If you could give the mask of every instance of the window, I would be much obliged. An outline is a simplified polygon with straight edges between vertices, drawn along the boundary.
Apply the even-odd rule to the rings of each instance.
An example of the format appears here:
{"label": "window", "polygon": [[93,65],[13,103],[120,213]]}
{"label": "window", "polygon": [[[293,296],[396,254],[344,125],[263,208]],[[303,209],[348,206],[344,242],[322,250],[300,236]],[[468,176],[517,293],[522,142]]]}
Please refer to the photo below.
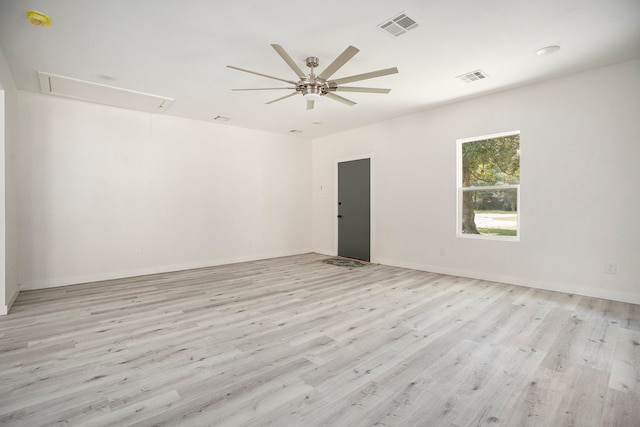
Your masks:
{"label": "window", "polygon": [[479,238],[519,241],[520,169],[520,135],[518,131],[500,134],[458,140],[458,215],[457,228],[459,237]]}

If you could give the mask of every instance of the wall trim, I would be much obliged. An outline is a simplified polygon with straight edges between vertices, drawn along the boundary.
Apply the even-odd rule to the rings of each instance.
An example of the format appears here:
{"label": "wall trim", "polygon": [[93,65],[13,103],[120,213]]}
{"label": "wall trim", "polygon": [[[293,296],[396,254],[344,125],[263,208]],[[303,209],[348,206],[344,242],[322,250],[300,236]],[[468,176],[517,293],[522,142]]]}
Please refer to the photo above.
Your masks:
{"label": "wall trim", "polygon": [[252,261],[257,261],[288,256],[300,255],[314,252],[312,249],[301,249],[296,251],[276,252],[264,255],[247,256],[230,258],[213,261],[204,261],[166,266],[152,267],[131,270],[61,278],[23,283],[19,286],[21,290],[33,290],[99,282],[110,280],[131,278],[136,277],[154,274],[168,273],[201,268],[213,267]]}
{"label": "wall trim", "polygon": [[[535,281],[525,280],[494,274],[488,274],[438,266],[433,266],[387,259],[375,259],[371,263],[467,278],[483,280],[536,289],[546,290],[640,305],[640,295],[617,291],[581,287],[571,284],[555,283],[551,284]],[[183,264],[167,267],[132,270],[120,272],[91,275],[22,284],[9,300],[8,305],[0,306],[0,315],[6,315],[17,298],[21,290],[33,290],[118,279],[154,274],[174,272],[193,269],[219,266],[289,256],[301,255],[309,253],[331,256],[337,256],[329,251],[300,250],[300,251],[277,253],[268,256],[231,258],[214,262],[203,262]]]}
{"label": "wall trim", "polygon": [[403,268],[448,275],[489,281],[524,287],[558,292],[602,299],[633,304],[640,305],[640,294],[636,294],[612,290],[577,286],[569,283],[550,283],[494,274],[483,273],[431,265],[412,263],[388,259],[377,259],[376,263],[384,265]]}
{"label": "wall trim", "polygon": [[[337,251],[328,250],[322,249],[313,250],[313,253],[334,257],[337,256]],[[374,263],[372,260],[371,263]]]}
{"label": "wall trim", "polygon": [[20,289],[16,289],[13,294],[8,300],[8,301],[7,305],[4,305],[0,306],[0,315],[7,315],[10,311],[12,306],[16,300],[20,292]]}

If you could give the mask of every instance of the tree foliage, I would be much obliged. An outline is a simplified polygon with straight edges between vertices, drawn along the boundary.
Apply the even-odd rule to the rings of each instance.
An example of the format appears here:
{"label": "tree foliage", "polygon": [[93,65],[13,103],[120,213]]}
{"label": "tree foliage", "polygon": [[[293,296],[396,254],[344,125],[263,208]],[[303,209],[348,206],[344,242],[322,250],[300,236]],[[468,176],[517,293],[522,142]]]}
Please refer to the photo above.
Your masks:
{"label": "tree foliage", "polygon": [[519,135],[510,135],[508,136],[464,143],[462,147],[463,171],[463,186],[467,187],[474,186],[482,186],[508,184],[519,184],[520,169],[519,144]]}

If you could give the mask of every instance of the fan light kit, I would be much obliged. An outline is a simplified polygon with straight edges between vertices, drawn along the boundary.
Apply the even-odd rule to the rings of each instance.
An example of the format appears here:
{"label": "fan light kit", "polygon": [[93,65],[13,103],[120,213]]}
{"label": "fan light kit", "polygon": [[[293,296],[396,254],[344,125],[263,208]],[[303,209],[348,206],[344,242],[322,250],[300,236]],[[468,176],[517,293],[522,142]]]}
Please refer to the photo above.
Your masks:
{"label": "fan light kit", "polygon": [[317,57],[308,57],[305,62],[310,71],[308,75],[303,72],[281,45],[271,44],[274,49],[299,78],[297,82],[229,65],[226,67],[248,73],[284,82],[294,86],[292,87],[254,88],[240,89],[231,89],[235,91],[268,90],[278,90],[285,89],[294,90],[294,92],[266,103],[271,104],[298,94],[302,95],[307,100],[307,110],[314,109],[314,102],[324,97],[332,99],[350,106],[356,105],[356,103],[333,93],[337,91],[367,93],[389,93],[390,89],[359,87],[345,87],[340,85],[347,83],[398,73],[398,69],[395,67],[351,76],[333,80],[328,79],[360,51],[353,46],[349,46],[324,70],[316,76],[314,69],[320,64]]}

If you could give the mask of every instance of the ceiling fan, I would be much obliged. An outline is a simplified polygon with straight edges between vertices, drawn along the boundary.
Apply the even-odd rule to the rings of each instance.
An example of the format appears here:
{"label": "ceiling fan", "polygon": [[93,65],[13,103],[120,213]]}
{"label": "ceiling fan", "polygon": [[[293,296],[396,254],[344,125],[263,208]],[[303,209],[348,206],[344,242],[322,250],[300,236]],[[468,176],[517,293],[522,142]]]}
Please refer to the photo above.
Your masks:
{"label": "ceiling fan", "polygon": [[381,93],[386,95],[391,89],[360,87],[348,87],[340,86],[343,84],[399,73],[396,67],[350,76],[333,80],[329,80],[331,76],[350,60],[360,50],[352,46],[347,47],[330,65],[319,74],[315,74],[314,70],[319,64],[318,57],[308,57],[305,62],[310,71],[308,75],[303,72],[283,47],[277,44],[270,44],[298,77],[298,81],[289,80],[229,65],[227,67],[237,70],[288,83],[294,87],[283,87],[231,89],[235,91],[266,90],[279,90],[283,89],[294,90],[294,92],[266,103],[271,104],[301,93],[307,101],[307,110],[314,109],[314,102],[324,96],[350,106],[356,105],[354,102],[334,93],[339,92]]}

